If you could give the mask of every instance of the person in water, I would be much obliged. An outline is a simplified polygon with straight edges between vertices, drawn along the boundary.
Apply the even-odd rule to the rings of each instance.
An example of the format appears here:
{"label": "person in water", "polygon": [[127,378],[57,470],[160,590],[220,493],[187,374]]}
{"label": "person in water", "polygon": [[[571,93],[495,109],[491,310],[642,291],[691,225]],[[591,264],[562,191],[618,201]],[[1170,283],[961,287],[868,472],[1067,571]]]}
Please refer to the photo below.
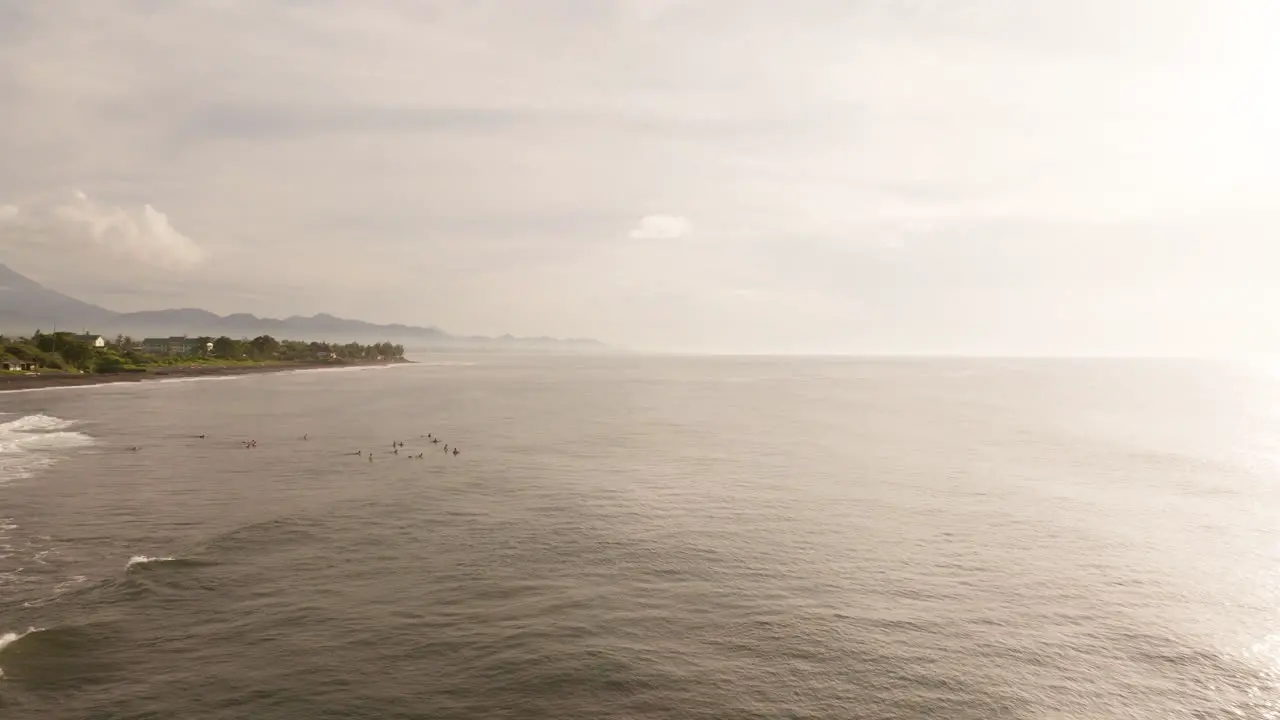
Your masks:
{"label": "person in water", "polygon": [[452,452],[453,455],[455,456],[459,455],[459,450],[455,447]]}

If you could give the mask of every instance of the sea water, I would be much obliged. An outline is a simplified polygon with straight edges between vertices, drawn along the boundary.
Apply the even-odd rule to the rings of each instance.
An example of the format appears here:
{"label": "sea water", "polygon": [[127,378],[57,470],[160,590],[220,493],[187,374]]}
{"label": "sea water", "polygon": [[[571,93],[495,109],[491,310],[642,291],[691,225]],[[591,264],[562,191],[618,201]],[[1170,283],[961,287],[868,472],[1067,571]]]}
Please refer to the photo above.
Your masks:
{"label": "sea water", "polygon": [[1276,717],[1280,690],[1280,384],[1270,368],[1166,362],[549,357],[446,357],[386,371],[300,373],[0,394],[0,718],[62,718],[1159,718]]}

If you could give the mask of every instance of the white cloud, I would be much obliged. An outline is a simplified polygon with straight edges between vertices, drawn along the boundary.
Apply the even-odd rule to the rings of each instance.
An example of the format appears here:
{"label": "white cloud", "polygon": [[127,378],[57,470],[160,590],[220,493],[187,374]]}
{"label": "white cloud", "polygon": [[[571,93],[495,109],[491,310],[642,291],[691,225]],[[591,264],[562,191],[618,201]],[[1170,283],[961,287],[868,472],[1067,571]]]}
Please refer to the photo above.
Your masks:
{"label": "white cloud", "polygon": [[667,215],[650,215],[641,218],[639,225],[629,233],[630,237],[636,239],[675,239],[685,235],[692,229],[689,221],[683,217]]}
{"label": "white cloud", "polygon": [[90,199],[82,191],[76,191],[72,201],[54,208],[54,216],[62,220],[69,230],[87,231],[88,238],[114,253],[136,261],[171,270],[183,270],[192,268],[205,260],[207,255],[204,249],[172,226],[167,216],[148,204],[136,209],[100,204]]}
{"label": "white cloud", "polygon": [[[471,330],[593,335],[658,347],[700,340],[714,326],[728,347],[810,337],[872,348],[925,346],[1073,337],[1038,330],[1064,314],[1059,297],[1101,297],[1079,324],[1146,325],[1126,296],[1183,287],[1173,318],[1246,281],[1259,289],[1241,311],[1273,306],[1270,199],[1280,185],[1280,144],[1272,140],[1280,103],[1259,91],[1280,55],[1269,35],[1280,3],[1195,0],[971,0],[804,1],[784,6],[759,0],[532,0],[510,4],[254,0],[155,4],[144,12],[103,3],[9,3],[16,22],[0,23],[1,197],[22,211],[0,209],[0,250],[15,267],[49,270],[71,282],[139,293],[138,306],[186,305],[277,315],[318,311]],[[23,197],[55,187],[84,187],[89,195],[33,205]],[[747,289],[774,311],[717,300]],[[1247,341],[1258,334],[1239,311],[1223,315]],[[1024,314],[997,328],[988,307]],[[1115,286],[1116,313],[1105,313],[1104,281]],[[1219,250],[1222,237],[1238,237],[1236,255]],[[237,292],[267,287],[251,306]],[[289,267],[289,289],[268,278]],[[1195,345],[1201,337],[1190,329],[1173,335]],[[672,241],[681,245],[679,263],[667,257]],[[638,219],[635,209],[675,212]],[[200,267],[199,278],[165,270]]]}
{"label": "white cloud", "polygon": [[26,243],[48,247],[54,252],[65,251],[83,254],[86,249],[100,250],[110,257],[134,264],[171,271],[190,270],[205,261],[209,254],[199,244],[174,228],[166,215],[148,204],[131,208],[96,202],[79,189],[66,196],[45,196],[28,201],[21,210],[15,205],[0,206],[0,219],[21,217],[21,225]]}

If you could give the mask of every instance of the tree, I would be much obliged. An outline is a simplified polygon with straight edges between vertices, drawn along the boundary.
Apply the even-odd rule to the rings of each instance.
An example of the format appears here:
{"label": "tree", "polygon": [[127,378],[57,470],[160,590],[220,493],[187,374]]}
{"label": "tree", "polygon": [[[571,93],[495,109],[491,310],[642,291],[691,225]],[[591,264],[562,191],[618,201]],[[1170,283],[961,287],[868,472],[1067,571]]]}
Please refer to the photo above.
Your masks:
{"label": "tree", "polygon": [[95,358],[95,349],[88,343],[69,337],[58,338],[58,345],[56,351],[68,364],[79,369],[88,369]]}
{"label": "tree", "polygon": [[280,346],[279,342],[270,336],[265,334],[255,338],[248,343],[250,347],[254,357],[258,359],[267,359],[274,358],[278,351]]}
{"label": "tree", "polygon": [[225,359],[235,359],[241,355],[237,351],[237,342],[226,336],[217,337],[213,342],[213,354],[217,357]]}
{"label": "tree", "polygon": [[122,372],[125,367],[125,361],[119,356],[112,354],[102,354],[96,358],[93,366],[94,372],[107,373]]}

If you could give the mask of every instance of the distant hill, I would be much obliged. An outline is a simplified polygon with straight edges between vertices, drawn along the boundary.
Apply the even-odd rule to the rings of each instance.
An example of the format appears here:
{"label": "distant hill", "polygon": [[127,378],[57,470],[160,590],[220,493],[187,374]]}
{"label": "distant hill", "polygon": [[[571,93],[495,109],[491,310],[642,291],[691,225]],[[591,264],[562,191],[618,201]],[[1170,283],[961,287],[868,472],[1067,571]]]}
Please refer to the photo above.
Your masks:
{"label": "distant hill", "polygon": [[15,334],[43,330],[89,331],[110,337],[121,333],[136,337],[179,336],[208,336],[253,337],[264,333],[283,339],[336,342],[390,341],[413,347],[433,347],[466,349],[599,350],[606,348],[602,343],[590,339],[518,338],[507,335],[498,338],[454,336],[434,327],[421,327],[398,324],[382,325],[320,313],[309,317],[295,316],[283,319],[262,318],[249,314],[218,315],[202,309],[189,308],[120,313],[85,302],[47,288],[0,263],[0,332]]}

